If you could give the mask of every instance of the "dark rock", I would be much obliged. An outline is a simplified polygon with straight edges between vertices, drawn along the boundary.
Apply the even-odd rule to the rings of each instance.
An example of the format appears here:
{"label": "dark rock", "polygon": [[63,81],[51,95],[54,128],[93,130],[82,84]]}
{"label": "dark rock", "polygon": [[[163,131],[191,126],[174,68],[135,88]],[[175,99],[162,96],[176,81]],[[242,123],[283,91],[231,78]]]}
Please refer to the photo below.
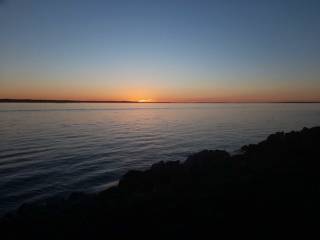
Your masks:
{"label": "dark rock", "polygon": [[199,239],[204,238],[203,234],[217,238],[220,232],[225,237],[233,233],[249,235],[257,231],[256,238],[264,237],[271,233],[285,233],[285,238],[307,227],[309,231],[303,231],[304,238],[306,233],[318,234],[320,207],[320,127],[308,129],[304,128],[301,132],[279,133],[273,134],[260,143],[241,147],[242,154],[232,156],[227,152],[219,150],[212,151],[207,150],[191,155],[183,164],[176,161],[155,163],[150,169],[143,171],[130,171],[122,177],[118,185],[95,195],[76,193],[59,202],[36,205],[32,204],[25,204],[17,211],[8,215],[0,220],[1,239],[96,239],[100,238],[119,239],[136,237],[152,239],[157,238],[168,238],[183,239],[188,238]]}
{"label": "dark rock", "polygon": [[188,157],[184,164],[185,167],[190,168],[200,168],[211,167],[209,166],[220,164],[224,161],[230,158],[230,154],[228,152],[220,150],[204,150],[200,152],[192,155]]}

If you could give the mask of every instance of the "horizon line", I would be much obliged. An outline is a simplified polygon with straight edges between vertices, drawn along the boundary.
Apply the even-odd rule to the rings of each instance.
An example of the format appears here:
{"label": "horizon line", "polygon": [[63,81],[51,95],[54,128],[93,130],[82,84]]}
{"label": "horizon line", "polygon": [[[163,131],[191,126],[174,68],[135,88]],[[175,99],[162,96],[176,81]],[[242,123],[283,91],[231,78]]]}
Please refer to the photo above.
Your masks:
{"label": "horizon line", "polygon": [[151,103],[320,103],[320,101],[303,101],[299,100],[289,101],[147,101],[141,102],[141,101],[119,100],[86,100],[64,99],[17,99],[3,98],[5,99],[0,99],[0,103],[138,103],[142,104]]}

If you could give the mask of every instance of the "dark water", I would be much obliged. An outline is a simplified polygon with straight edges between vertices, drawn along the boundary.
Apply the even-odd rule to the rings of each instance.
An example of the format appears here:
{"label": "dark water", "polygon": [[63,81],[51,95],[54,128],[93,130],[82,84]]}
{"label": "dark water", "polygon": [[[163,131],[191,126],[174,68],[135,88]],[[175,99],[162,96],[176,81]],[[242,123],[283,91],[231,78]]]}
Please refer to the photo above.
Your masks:
{"label": "dark water", "polygon": [[12,209],[27,201],[33,201],[55,196],[62,196],[74,191],[95,191],[103,189],[110,183],[116,180],[129,169],[143,169],[160,160],[184,160],[190,153],[199,151],[203,149],[225,149],[231,151],[236,150],[245,144],[258,142],[271,133],[278,131],[287,131],[320,125],[320,104],[20,104],[2,104],[0,106],[0,215]]}

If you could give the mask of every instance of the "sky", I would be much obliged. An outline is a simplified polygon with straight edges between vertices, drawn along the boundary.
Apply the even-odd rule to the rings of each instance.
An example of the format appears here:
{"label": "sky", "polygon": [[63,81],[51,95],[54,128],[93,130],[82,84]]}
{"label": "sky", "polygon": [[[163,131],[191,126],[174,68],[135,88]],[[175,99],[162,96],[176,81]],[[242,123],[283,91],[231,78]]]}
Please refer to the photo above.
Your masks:
{"label": "sky", "polygon": [[174,101],[200,102],[207,101],[218,102],[295,101],[320,101],[320,1],[314,0],[136,0],[0,0],[0,98],[65,99],[91,100]]}

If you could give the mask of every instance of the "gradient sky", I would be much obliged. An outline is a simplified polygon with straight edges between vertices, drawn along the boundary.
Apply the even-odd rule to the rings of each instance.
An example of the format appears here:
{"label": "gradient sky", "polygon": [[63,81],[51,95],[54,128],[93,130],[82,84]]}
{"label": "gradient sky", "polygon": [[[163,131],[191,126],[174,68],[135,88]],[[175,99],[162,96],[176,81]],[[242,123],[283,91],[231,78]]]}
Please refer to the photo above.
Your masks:
{"label": "gradient sky", "polygon": [[89,100],[128,100],[151,99],[155,101],[320,101],[320,0],[314,0],[137,0],[0,0],[0,98],[72,99]]}

